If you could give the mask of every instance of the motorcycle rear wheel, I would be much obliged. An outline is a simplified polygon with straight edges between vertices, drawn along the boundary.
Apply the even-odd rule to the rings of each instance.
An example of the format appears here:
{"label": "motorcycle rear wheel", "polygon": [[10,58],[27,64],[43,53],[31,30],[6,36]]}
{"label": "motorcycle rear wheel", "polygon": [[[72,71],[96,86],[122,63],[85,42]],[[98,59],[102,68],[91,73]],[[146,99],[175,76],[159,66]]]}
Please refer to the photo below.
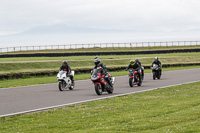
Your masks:
{"label": "motorcycle rear wheel", "polygon": [[112,87],[106,91],[110,94],[114,93],[113,92],[114,88]]}
{"label": "motorcycle rear wheel", "polygon": [[102,88],[98,85],[100,84],[95,84],[95,90],[97,94],[98,95],[102,95]]}
{"label": "motorcycle rear wheel", "polygon": [[161,76],[160,71],[157,77],[159,80]]}
{"label": "motorcycle rear wheel", "polygon": [[71,90],[73,90],[75,85],[75,82],[74,82],[72,87],[72,85],[68,88]]}

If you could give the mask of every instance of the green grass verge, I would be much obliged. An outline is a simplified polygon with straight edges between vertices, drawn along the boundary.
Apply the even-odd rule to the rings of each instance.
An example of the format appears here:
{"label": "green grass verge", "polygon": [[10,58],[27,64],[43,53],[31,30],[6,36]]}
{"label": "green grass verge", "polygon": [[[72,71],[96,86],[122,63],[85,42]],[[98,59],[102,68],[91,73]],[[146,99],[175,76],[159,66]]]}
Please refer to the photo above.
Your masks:
{"label": "green grass verge", "polygon": [[[41,76],[39,77],[33,77],[17,79],[1,80],[0,81],[0,88],[7,88],[23,86],[34,85],[42,84],[57,83],[57,79],[56,76]],[[176,70],[187,69],[200,68],[200,66],[189,66],[187,67],[177,67],[163,68],[163,71],[169,71]],[[76,75],[75,73],[74,79],[77,80],[90,79],[90,73],[85,73],[87,74],[78,74]],[[116,72],[110,72],[112,76],[121,76],[128,75],[128,72],[126,71],[118,71]],[[149,69],[145,69],[144,73],[151,73],[151,70]]]}
{"label": "green grass verge", "polygon": [[200,100],[199,96],[200,90],[200,82],[190,84],[182,85],[160,89],[155,90],[141,93],[137,93],[132,95],[127,95],[113,98],[96,101],[68,106],[61,108],[38,113],[24,114],[8,117],[0,118],[0,130],[2,133],[21,132],[69,132],[78,133],[83,132],[87,133],[106,132],[140,132],[149,133],[162,132],[166,133],[183,132],[200,132]]}

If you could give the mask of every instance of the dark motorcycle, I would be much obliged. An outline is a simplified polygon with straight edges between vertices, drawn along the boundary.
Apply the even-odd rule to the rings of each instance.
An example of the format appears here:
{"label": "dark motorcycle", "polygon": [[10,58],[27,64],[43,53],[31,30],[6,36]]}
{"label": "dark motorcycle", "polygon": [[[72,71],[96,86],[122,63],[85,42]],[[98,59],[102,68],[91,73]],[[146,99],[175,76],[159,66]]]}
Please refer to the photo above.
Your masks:
{"label": "dark motorcycle", "polygon": [[[129,83],[130,87],[133,87],[135,85],[141,86],[143,79],[142,81],[143,77],[142,75],[141,72],[141,68],[138,74],[138,69],[137,71],[137,69],[133,70],[135,69],[129,69]],[[139,79],[139,75],[137,75],[140,74],[141,76],[141,82]]]}
{"label": "dark motorcycle", "polygon": [[109,92],[107,93],[112,94],[114,89],[113,84],[114,86],[114,79],[116,79],[109,74],[105,76],[106,75],[102,75],[103,68],[101,67],[97,67],[97,68],[92,70],[91,73],[91,80],[94,84],[95,90],[97,94],[98,95],[102,95],[102,92]]}
{"label": "dark motorcycle", "polygon": [[156,64],[154,64],[152,68],[153,78],[153,80],[157,79],[155,78],[160,79],[161,75],[161,68]]}

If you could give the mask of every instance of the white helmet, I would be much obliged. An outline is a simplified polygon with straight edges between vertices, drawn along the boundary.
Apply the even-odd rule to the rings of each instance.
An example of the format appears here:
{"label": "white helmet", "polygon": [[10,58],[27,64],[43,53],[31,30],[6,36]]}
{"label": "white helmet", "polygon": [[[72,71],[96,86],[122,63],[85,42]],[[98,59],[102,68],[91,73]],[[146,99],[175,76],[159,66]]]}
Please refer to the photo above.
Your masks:
{"label": "white helmet", "polygon": [[158,57],[155,57],[155,60],[158,60]]}

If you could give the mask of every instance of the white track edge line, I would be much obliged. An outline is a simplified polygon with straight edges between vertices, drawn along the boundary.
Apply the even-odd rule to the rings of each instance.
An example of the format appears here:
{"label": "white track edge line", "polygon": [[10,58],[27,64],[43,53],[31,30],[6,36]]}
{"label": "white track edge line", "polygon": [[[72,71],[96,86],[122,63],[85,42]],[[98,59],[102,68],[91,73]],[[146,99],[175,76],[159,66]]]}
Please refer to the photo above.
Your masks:
{"label": "white track edge line", "polygon": [[101,100],[115,97],[127,95],[138,93],[143,92],[149,91],[157,89],[165,88],[175,86],[186,84],[192,83],[199,82],[200,80],[196,80],[198,81],[194,81],[182,83],[172,85],[166,86],[155,88],[148,89],[139,91],[132,92],[120,94],[118,95],[116,95],[105,97],[93,99],[81,101],[71,103],[59,105],[53,106],[42,108],[31,110],[19,112],[9,114],[1,115],[0,117],[6,117],[16,115],[28,113],[40,111],[45,110],[56,108],[61,107],[72,105],[76,104],[89,102],[92,101]]}

